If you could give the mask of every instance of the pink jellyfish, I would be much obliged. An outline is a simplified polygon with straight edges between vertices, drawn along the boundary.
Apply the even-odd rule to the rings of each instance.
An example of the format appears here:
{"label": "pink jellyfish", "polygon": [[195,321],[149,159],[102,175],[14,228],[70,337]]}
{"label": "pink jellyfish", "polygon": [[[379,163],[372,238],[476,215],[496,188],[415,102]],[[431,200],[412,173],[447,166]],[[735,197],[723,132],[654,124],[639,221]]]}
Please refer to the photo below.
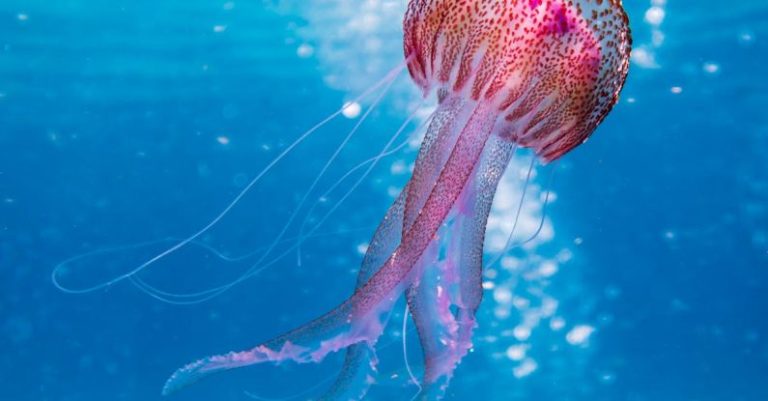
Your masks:
{"label": "pink jellyfish", "polygon": [[619,0],[410,0],[404,22],[404,52],[410,75],[426,96],[435,91],[439,102],[417,158],[412,178],[386,214],[372,240],[363,261],[355,292],[337,307],[307,324],[244,351],[203,358],[174,372],[162,390],[166,395],[213,373],[265,362],[319,362],[331,352],[347,350],[343,371],[321,400],[357,400],[363,398],[375,375],[375,346],[388,320],[392,306],[404,293],[419,334],[425,369],[418,398],[426,400],[442,398],[455,369],[471,347],[476,311],[482,298],[481,277],[484,233],[489,211],[500,177],[517,147],[530,147],[545,163],[557,159],[585,141],[615,105],[627,74],[631,42],[628,19]]}

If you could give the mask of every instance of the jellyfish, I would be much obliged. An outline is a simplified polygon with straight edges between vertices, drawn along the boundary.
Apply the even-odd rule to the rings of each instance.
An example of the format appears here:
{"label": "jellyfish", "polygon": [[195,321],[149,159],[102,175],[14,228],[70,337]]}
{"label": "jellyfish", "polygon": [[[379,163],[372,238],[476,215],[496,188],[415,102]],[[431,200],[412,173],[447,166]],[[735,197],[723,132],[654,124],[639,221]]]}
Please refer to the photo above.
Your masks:
{"label": "jellyfish", "polygon": [[[427,130],[414,165],[412,176],[383,217],[373,236],[360,267],[354,292],[334,309],[301,326],[247,349],[199,359],[175,371],[164,385],[162,393],[168,395],[212,374],[260,363],[317,363],[333,352],[345,352],[344,364],[335,381],[319,400],[358,400],[364,397],[377,376],[377,343],[391,318],[393,305],[405,296],[407,310],[415,324],[422,351],[424,368],[416,398],[422,400],[442,399],[458,365],[473,346],[472,337],[482,296],[483,248],[486,224],[498,183],[517,150],[529,147],[544,164],[558,159],[587,140],[617,102],[628,72],[631,41],[627,16],[619,0],[409,0],[404,20],[404,61],[401,68],[406,68],[425,99],[435,95],[438,106],[427,122]],[[124,275],[94,287],[67,292],[88,292],[127,279],[144,290],[153,289],[135,275],[156,261],[192,242],[218,222],[260,177],[261,173],[222,213],[202,229]],[[203,298],[221,293],[235,283],[199,293]],[[390,76],[365,93],[392,83]],[[60,287],[56,270],[53,281]],[[325,120],[304,135],[314,132]]]}
{"label": "jellyfish", "polygon": [[482,296],[481,278],[485,227],[498,182],[517,148],[531,148],[543,163],[554,161],[586,141],[615,105],[627,75],[631,41],[627,17],[619,0],[410,0],[404,19],[404,58],[410,76],[426,97],[436,94],[438,106],[431,118],[409,182],[388,210],[370,242],[352,295],[331,311],[299,327],[246,350],[203,358],[178,369],[167,381],[162,392],[167,395],[216,372],[267,362],[319,362],[332,352],[347,352],[341,374],[320,400],[361,400],[376,376],[376,347],[397,300],[405,296],[410,314],[416,326],[425,362],[418,400],[434,400],[442,398],[458,364],[472,347],[472,334]]}

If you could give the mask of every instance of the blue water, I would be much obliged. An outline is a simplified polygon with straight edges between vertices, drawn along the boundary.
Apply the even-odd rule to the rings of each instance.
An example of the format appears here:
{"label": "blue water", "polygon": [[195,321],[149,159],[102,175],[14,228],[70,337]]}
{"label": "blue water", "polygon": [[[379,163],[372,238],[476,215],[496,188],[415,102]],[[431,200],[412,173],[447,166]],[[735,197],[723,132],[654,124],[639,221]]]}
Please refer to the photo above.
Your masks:
{"label": "blue water", "polygon": [[[272,159],[298,136],[399,63],[398,21],[386,20],[374,46],[354,47],[366,38],[341,29],[343,16],[356,14],[355,1],[180,1],[4,0],[0,5],[0,401],[159,400],[162,383],[174,369],[200,356],[246,348],[318,315],[350,294],[362,248],[407,175],[397,173],[395,160],[411,163],[416,151],[408,147],[377,167],[342,205],[306,244],[281,259],[258,275],[209,301],[180,307],[151,298],[125,280],[84,295],[67,294],[54,287],[49,278],[56,265],[71,257],[102,248],[189,235],[207,223]],[[448,400],[760,401],[768,399],[768,81],[768,5],[762,0],[731,2],[626,0],[637,49],[622,100],[591,140],[553,166],[542,167],[535,184],[558,194],[546,211],[554,234],[535,249],[510,256],[530,269],[564,254],[557,275],[532,283],[529,276],[508,268],[486,282],[535,301],[541,289],[558,303],[556,315],[543,318],[528,336],[515,332],[528,306],[505,316],[503,294],[489,290],[481,310],[475,349],[457,370]],[[200,240],[228,255],[243,254],[270,243],[280,232],[307,189],[355,120],[341,117],[295,151],[256,186],[222,223]],[[250,400],[254,396],[286,398],[332,378],[340,362],[337,356],[319,366],[256,367],[213,378],[172,397],[179,400]],[[317,185],[313,200],[349,169],[377,152],[408,114],[409,83],[404,75]],[[140,277],[170,292],[194,291],[231,281],[250,265],[224,262],[205,249],[189,248],[152,266]],[[64,266],[62,280],[69,288],[84,288],[123,274],[170,243],[97,254]],[[397,316],[383,343],[380,383],[370,394],[370,400],[409,399],[416,387],[406,384]],[[366,8],[401,9],[400,1],[367,1]],[[411,328],[409,359],[418,373],[419,355]],[[580,326],[592,334],[582,342],[567,335]],[[336,192],[318,210],[328,210],[340,196]],[[287,231],[294,237],[305,213]],[[528,352],[521,361],[509,348]],[[295,399],[311,399],[319,389]],[[343,51],[340,59],[326,49]],[[555,168],[554,185],[546,179]],[[378,66],[365,75],[368,63]]]}

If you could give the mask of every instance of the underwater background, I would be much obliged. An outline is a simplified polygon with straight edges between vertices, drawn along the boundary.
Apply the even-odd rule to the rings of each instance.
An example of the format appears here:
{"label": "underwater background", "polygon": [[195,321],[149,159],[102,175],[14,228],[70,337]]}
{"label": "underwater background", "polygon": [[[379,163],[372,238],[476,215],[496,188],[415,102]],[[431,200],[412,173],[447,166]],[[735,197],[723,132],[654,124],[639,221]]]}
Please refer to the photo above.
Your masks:
{"label": "underwater background", "polygon": [[[405,0],[205,0],[184,1],[2,0],[0,4],[0,401],[313,399],[333,379],[341,361],[338,354],[317,366],[258,366],[213,377],[166,399],[159,394],[165,380],[177,367],[202,356],[250,347],[319,314],[350,295],[367,240],[407,178],[419,145],[420,121],[430,110],[403,72],[323,176],[317,174],[374,102],[355,98],[402,62],[401,25]],[[619,104],[588,142],[552,165],[535,164],[514,236],[518,243],[540,230],[535,239],[500,256],[515,219],[532,155],[524,151],[516,155],[499,189],[486,240],[485,293],[473,350],[456,371],[447,400],[768,401],[768,194],[768,3],[763,1],[624,0],[634,34],[633,64]],[[342,115],[311,136],[256,184],[225,218],[194,245],[154,264],[136,276],[167,293],[193,292],[231,282],[255,265],[258,273],[209,300],[178,305],[151,296],[125,279],[83,294],[66,293],[52,284],[52,272],[65,289],[85,289],[124,275],[155,254],[206,225],[275,157],[310,127],[347,103]],[[405,372],[401,304],[382,342],[380,377],[367,400],[408,400],[416,391]],[[346,173],[379,152],[413,110],[418,110],[397,150],[367,170],[358,168],[336,186]],[[418,374],[421,361],[413,325],[406,323],[407,360]],[[316,227],[310,237],[296,247],[302,227]],[[270,253],[263,249],[281,237]],[[300,202],[319,176],[305,203]]]}

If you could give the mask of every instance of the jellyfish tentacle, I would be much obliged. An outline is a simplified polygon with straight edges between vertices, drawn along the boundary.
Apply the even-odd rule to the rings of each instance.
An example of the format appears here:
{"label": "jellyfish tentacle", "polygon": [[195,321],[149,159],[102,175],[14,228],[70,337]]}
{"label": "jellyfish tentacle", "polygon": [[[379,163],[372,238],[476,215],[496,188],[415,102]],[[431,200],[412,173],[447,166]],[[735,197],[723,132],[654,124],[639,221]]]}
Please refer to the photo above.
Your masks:
{"label": "jellyfish tentacle", "polygon": [[[371,383],[375,370],[376,359],[373,350],[366,344],[353,344],[347,348],[344,364],[335,382],[317,401],[360,399],[365,395]],[[400,243],[401,238],[402,222],[406,191],[403,190],[385,215],[371,240],[358,273],[356,289],[365,284],[376,271],[394,251]]]}
{"label": "jellyfish tentacle", "polygon": [[[412,178],[398,197],[397,202],[384,218],[382,224],[388,224],[390,229],[396,227],[405,235],[406,228],[403,223],[406,208],[413,209],[422,207],[451,151],[460,131],[454,128],[460,121],[458,114],[462,111],[463,101],[457,96],[441,103],[440,108],[428,119],[429,127],[421,146]],[[364,390],[359,389],[361,383],[368,384],[369,380],[360,380],[367,366],[372,366],[373,361],[370,357],[370,348],[362,344],[355,344],[348,348],[344,366],[337,382],[320,400],[343,399],[353,399],[359,395],[364,395]],[[382,253],[379,245],[380,227],[371,242],[358,277],[358,287],[366,282],[373,272],[371,266],[378,267],[382,263],[370,263],[371,259],[384,255],[389,256],[395,248]],[[413,224],[416,214],[411,212],[408,229]],[[396,234],[390,232],[381,238],[391,238]],[[416,186],[421,187],[421,191],[411,191]],[[416,203],[410,200],[417,197]],[[400,237],[398,232],[397,239],[399,244]]]}
{"label": "jellyfish tentacle", "polygon": [[503,248],[487,265],[488,268],[492,267],[508,252],[513,248],[515,243],[513,240],[519,224],[519,221],[528,191],[530,185],[535,162],[536,158],[532,156],[525,179],[523,183],[522,190],[515,214],[512,227]]}
{"label": "jellyfish tentacle", "polygon": [[458,127],[469,118],[470,107],[466,107],[466,102],[458,96],[449,96],[440,102],[439,107],[435,112],[427,132],[422,143],[407,190],[406,207],[404,221],[404,229],[409,230],[427,199],[440,173],[456,143],[458,135],[461,131]]}
{"label": "jellyfish tentacle", "polygon": [[[376,362],[375,354],[368,344],[353,344],[347,348],[344,365],[336,381],[326,393],[318,399],[321,401],[362,398],[369,387],[376,372],[375,366]],[[400,243],[402,227],[403,213],[407,191],[407,187],[400,194],[388,211],[376,231],[369,245],[358,273],[356,288],[362,286],[386,260]],[[362,181],[372,168],[373,164],[365,173],[330,211],[326,215],[317,225],[321,224]],[[397,137],[405,128],[416,114],[418,108],[409,117],[377,157],[385,153]],[[424,121],[425,125],[431,121],[432,115]]]}
{"label": "jellyfish tentacle", "polygon": [[534,232],[524,239],[511,244],[508,246],[506,252],[510,249],[526,245],[536,239],[543,229],[547,218],[547,211],[549,206],[552,193],[552,189],[557,165],[557,160],[552,165],[552,166],[546,192],[541,210],[541,216],[538,224]]}
{"label": "jellyfish tentacle", "polygon": [[495,135],[488,140],[482,157],[473,174],[446,220],[446,224],[437,237],[446,241],[442,244],[446,257],[423,271],[420,281],[414,283],[408,290],[408,299],[418,330],[424,356],[425,369],[422,389],[417,398],[424,400],[441,399],[455,368],[471,347],[471,338],[475,323],[474,316],[482,297],[482,253],[486,223],[497,185],[515,149],[516,145]]}
{"label": "jellyfish tentacle", "polygon": [[[66,261],[55,266],[51,275],[54,285],[61,290],[71,294],[85,294],[112,286],[125,280],[129,280],[136,284],[134,278],[140,273],[161,260],[191,244],[195,244],[196,240],[208,232],[230,213],[251,190],[279,163],[298,146],[330,122],[341,115],[347,106],[343,106],[311,127],[284,149],[264,167],[259,172],[229,203],[211,219],[196,231],[149,258],[127,272],[98,283],[82,288],[69,288],[62,285],[58,279],[60,272],[67,267]],[[359,101],[370,96],[380,89],[385,87],[385,93],[400,74],[407,66],[408,59],[391,70],[381,79],[356,97],[353,101]],[[208,291],[218,296],[220,288],[212,288]],[[80,258],[77,256],[68,260],[69,261]],[[137,285],[140,289],[144,290],[141,285]],[[161,295],[154,298],[162,299]]]}
{"label": "jellyfish tentacle", "polygon": [[[364,172],[334,205],[325,214],[314,226],[317,227],[327,220],[330,215],[337,210],[350,195],[356,190],[382,158],[400,149],[406,142],[392,149],[392,147],[397,139],[407,128],[416,116],[424,102],[422,101],[417,105],[412,113],[405,120],[379,153],[369,160],[368,167]],[[301,239],[305,232],[312,213],[320,202],[315,202],[309,210],[299,229],[299,238]],[[344,175],[325,192],[320,198],[326,197],[342,183],[357,167]],[[430,116],[415,130],[418,131],[431,120],[432,116]],[[297,250],[300,254],[300,244],[303,242],[300,240],[296,242],[298,246]]]}
{"label": "jellyfish tentacle", "polygon": [[[188,294],[178,294],[176,298],[186,298],[187,300],[174,303],[191,304],[201,303],[214,298],[224,293],[236,285],[246,280],[258,271],[277,246],[284,238],[291,224],[295,220],[299,213],[322,178],[341,152],[352,138],[359,130],[370,114],[379,104],[394,83],[394,79],[386,83],[382,92],[378,94],[370,105],[337,147],[308,188],[296,207],[285,223],[280,231],[275,237],[265,251],[254,264],[238,277],[225,284]],[[159,299],[163,298],[162,291],[134,276],[128,277],[132,283],[149,295]]]}
{"label": "jellyfish tentacle", "polygon": [[452,152],[420,214],[393,253],[364,285],[358,287],[353,295],[335,309],[303,326],[248,350],[204,358],[177,370],[166,383],[163,393],[168,394],[211,374],[263,362],[278,362],[291,360],[299,363],[320,361],[328,354],[361,342],[372,345],[383,331],[382,316],[386,316],[392,305],[418,273],[413,268],[433,239],[470,177],[476,163],[480,158],[486,143],[494,128],[497,118],[494,107],[481,103],[473,107],[472,115],[464,127]]}

